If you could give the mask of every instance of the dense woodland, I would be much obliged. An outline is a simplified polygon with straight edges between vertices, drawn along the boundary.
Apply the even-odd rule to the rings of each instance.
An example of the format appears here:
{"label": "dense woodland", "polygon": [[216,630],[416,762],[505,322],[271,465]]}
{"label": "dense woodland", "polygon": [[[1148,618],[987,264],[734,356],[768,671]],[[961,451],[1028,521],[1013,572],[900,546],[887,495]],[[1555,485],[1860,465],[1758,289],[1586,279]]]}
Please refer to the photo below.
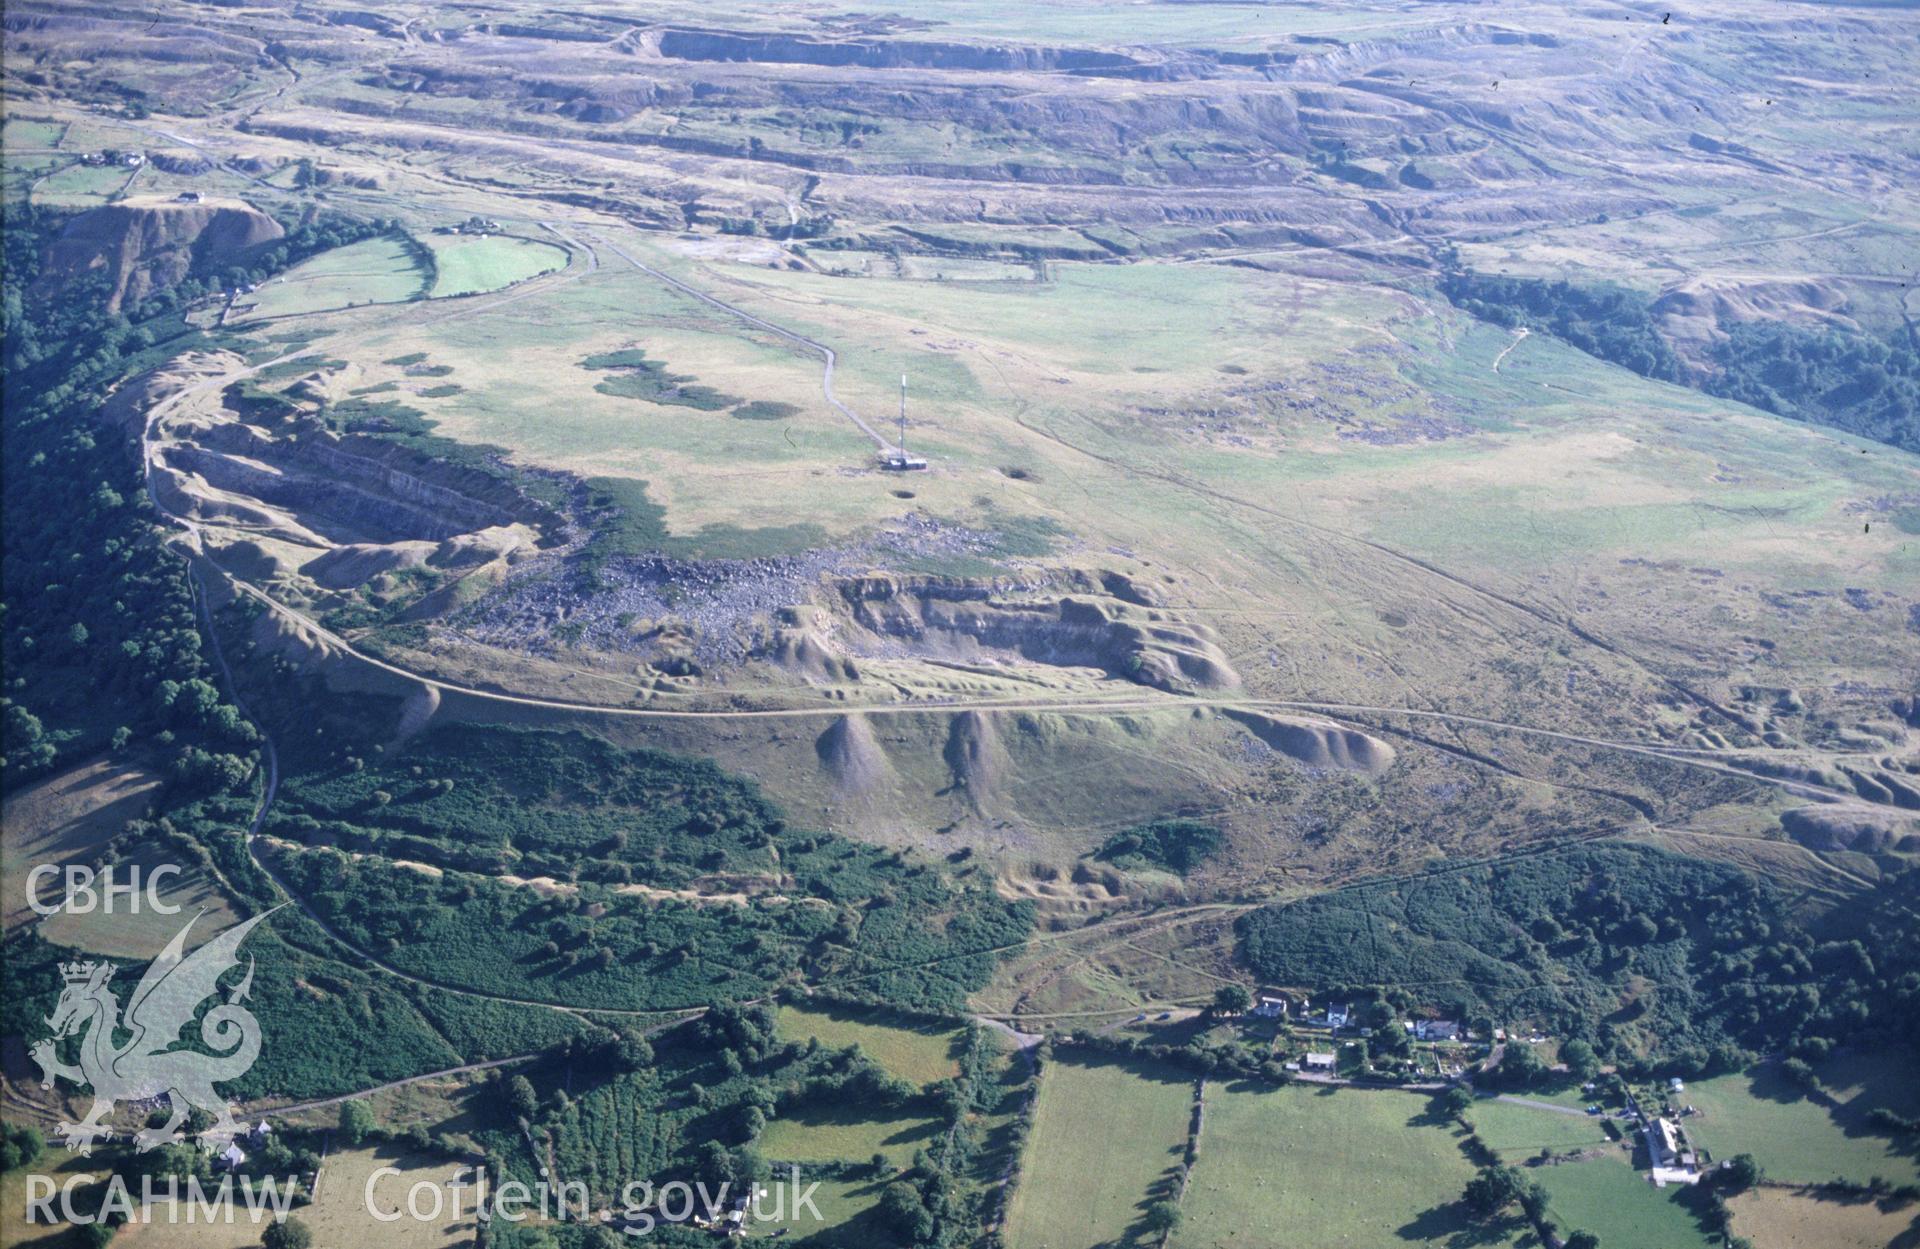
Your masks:
{"label": "dense woodland", "polygon": [[[755,786],[702,761],[616,748],[595,737],[460,724],[430,731],[396,751],[320,758],[287,778],[267,828],[275,836],[327,848],[287,856],[283,870],[332,924],[358,944],[431,981],[584,1005],[674,1008],[759,994],[796,975],[860,985],[866,993],[903,1005],[953,1007],[990,975],[999,951],[1024,939],[1030,922],[1026,907],[1001,901],[981,882],[959,881],[950,871],[832,835],[791,829]],[[713,892],[753,891],[746,903],[691,897],[703,883]],[[503,873],[558,882],[545,892],[495,880]],[[438,874],[392,865],[422,863]]]}
{"label": "dense woodland", "polygon": [[1624,1062],[1650,1057],[1676,1069],[1736,1068],[1752,1055],[1789,1048],[1802,1058],[1821,1058],[1837,1044],[1876,1036],[1906,1041],[1920,1004],[1920,958],[1916,954],[1913,905],[1920,874],[1909,868],[1808,929],[1794,919],[1786,897],[1764,880],[1727,865],[1695,861],[1650,847],[1601,843],[1397,881],[1363,885],[1257,911],[1240,921],[1241,953],[1256,974],[1273,983],[1331,991],[1390,988],[1428,1004],[1493,1022],[1536,1022],[1563,1036],[1590,1042],[1602,1057]]}
{"label": "dense woodland", "polygon": [[1660,335],[1648,298],[1620,287],[1492,276],[1455,270],[1442,278],[1441,289],[1454,303],[1481,318],[1509,328],[1528,327],[1559,338],[1584,351],[1649,378],[1688,385],[1792,419],[1824,425],[1911,451],[1920,451],[1920,344],[1911,325],[1887,338],[1774,322],[1733,324],[1712,352],[1712,370],[1698,379]]}

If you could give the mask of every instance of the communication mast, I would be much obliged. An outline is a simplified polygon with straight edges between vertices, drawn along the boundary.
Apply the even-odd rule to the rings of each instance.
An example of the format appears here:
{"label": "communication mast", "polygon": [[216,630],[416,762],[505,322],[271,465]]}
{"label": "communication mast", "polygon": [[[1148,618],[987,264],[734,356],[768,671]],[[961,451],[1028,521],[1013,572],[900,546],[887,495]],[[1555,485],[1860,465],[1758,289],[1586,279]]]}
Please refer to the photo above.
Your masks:
{"label": "communication mast", "polygon": [[898,419],[898,438],[896,446],[881,453],[880,462],[882,468],[891,471],[923,471],[929,466],[923,457],[911,455],[906,449],[906,436],[907,377],[904,372],[901,376],[900,397]]}

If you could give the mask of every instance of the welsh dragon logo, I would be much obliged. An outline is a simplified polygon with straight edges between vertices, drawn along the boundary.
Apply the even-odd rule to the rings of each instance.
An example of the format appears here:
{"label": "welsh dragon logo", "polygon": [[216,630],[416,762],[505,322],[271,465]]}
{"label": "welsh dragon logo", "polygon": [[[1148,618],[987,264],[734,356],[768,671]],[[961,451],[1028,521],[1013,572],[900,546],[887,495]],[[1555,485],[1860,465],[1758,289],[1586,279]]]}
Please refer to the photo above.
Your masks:
{"label": "welsh dragon logo", "polygon": [[[270,910],[226,930],[185,955],[186,938],[204,911],[189,920],[146,971],[128,1001],[124,1021],[109,982],[116,966],[92,961],[60,965],[65,987],[47,1023],[53,1035],[35,1045],[30,1054],[43,1072],[42,1087],[51,1088],[57,1078],[92,1091],[94,1102],[82,1122],[56,1125],[70,1152],[90,1155],[94,1141],[113,1134],[101,1121],[120,1102],[167,1099],[171,1113],[165,1125],[141,1130],[133,1138],[139,1152],[183,1139],[180,1129],[192,1109],[215,1115],[216,1123],[197,1137],[201,1146],[211,1152],[225,1147],[240,1131],[229,1106],[213,1085],[240,1077],[250,1069],[261,1050],[261,1032],[254,1014],[244,1006],[254,973],[251,958],[244,977],[198,1020],[200,1040],[213,1054],[175,1048],[204,1003],[219,994],[221,976],[239,965],[238,946]],[[77,1067],[59,1060],[55,1046],[80,1032]],[[115,1045],[116,1035],[129,1035],[124,1044]]]}

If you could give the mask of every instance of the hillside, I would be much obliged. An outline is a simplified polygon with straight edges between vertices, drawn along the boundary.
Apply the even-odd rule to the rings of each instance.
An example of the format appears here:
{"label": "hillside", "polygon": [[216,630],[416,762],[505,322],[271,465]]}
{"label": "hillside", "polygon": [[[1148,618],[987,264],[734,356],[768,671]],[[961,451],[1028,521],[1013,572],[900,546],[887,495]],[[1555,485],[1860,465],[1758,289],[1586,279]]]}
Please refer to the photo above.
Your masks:
{"label": "hillside", "polygon": [[238,199],[204,199],[191,203],[157,197],[135,197],[76,215],[49,247],[41,280],[43,294],[96,274],[104,278],[108,307],[117,310],[173,286],[191,274],[246,262],[251,254],[286,233],[277,220]]}
{"label": "hillside", "polygon": [[[139,916],[7,904],[0,1195],[57,1171],[287,1180],[302,1196],[281,1229],[234,1228],[239,1242],[600,1249],[643,1231],[664,1249],[696,1249],[731,1231],[816,1249],[1115,1249],[1307,1245],[1906,1246],[1920,1228],[1920,908],[1920,164],[1913,5],[1708,0],[1683,11],[1625,3],[920,1],[899,11],[740,1],[386,6],[17,0],[5,20],[1,721],[8,881],[55,885],[178,867]],[[388,1224],[408,1178],[454,1172],[582,1200],[521,1225],[465,1212]],[[185,1140],[107,1087],[115,1050],[179,1083]],[[203,1027],[153,1051],[183,967]],[[792,1182],[821,1206],[768,1214],[736,1195]],[[228,1155],[222,1098],[247,1134]]]}

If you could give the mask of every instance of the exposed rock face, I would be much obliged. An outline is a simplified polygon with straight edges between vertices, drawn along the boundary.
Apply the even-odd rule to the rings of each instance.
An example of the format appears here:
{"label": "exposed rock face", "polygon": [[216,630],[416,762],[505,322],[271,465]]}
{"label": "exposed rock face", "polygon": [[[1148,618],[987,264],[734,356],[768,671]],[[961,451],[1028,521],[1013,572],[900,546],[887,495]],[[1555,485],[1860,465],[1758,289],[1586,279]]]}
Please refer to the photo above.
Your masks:
{"label": "exposed rock face", "polygon": [[1100,669],[1157,688],[1179,692],[1238,688],[1239,678],[1207,628],[1098,594],[1038,595],[1000,594],[993,585],[963,580],[875,574],[843,582],[840,591],[855,630],[851,645],[881,653],[896,650],[957,660],[1016,659],[1052,665]]}
{"label": "exposed rock face", "polygon": [[106,272],[112,285],[108,306],[113,311],[175,284],[197,268],[244,261],[253,250],[282,237],[285,232],[274,219],[240,201],[212,201],[189,204],[156,199],[135,199],[94,209],[75,218],[49,248],[42,287],[57,287],[96,272]]}
{"label": "exposed rock face", "polygon": [[[385,545],[404,540],[439,543],[520,523],[538,527],[552,518],[503,482],[480,471],[436,461],[400,445],[367,437],[320,434],[295,441],[275,438],[252,426],[229,423],[195,429],[196,440],[170,443],[155,458],[157,484],[176,511],[206,517],[245,517],[250,523],[270,526],[289,539],[313,546]],[[456,557],[449,551],[437,563]]]}

